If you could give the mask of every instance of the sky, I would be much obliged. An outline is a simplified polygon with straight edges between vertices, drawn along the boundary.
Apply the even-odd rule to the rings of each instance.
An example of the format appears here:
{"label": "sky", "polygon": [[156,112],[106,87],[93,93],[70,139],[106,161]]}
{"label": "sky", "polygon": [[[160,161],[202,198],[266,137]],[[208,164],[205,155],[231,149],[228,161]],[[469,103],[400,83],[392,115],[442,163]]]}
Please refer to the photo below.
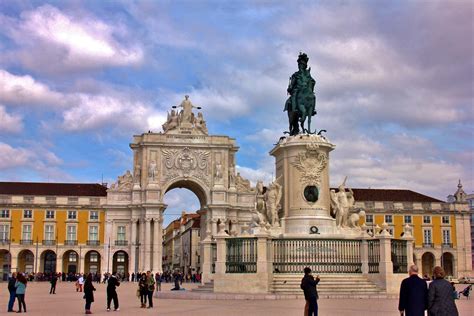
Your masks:
{"label": "sky", "polygon": [[[298,69],[296,61],[299,52],[307,52],[312,74],[316,81],[317,115],[312,119],[316,129],[327,129],[326,137],[337,146],[330,156],[330,184],[336,186],[348,175],[348,187],[409,189],[443,200],[455,191],[460,178],[467,193],[474,193],[473,32],[473,3],[469,1],[99,1],[39,1],[5,0],[0,2],[0,181],[89,182],[113,182],[128,169],[132,169],[132,153],[129,147],[133,135],[149,131],[160,132],[170,106],[178,105],[187,93],[194,104],[202,107],[210,134],[226,135],[235,138],[240,149],[237,155],[237,169],[254,183],[259,179],[270,182],[274,173],[274,159],[268,153],[287,128],[287,116],[283,111],[289,76]],[[175,217],[183,210],[199,209],[199,201],[190,191],[175,189],[165,196],[168,218]]]}

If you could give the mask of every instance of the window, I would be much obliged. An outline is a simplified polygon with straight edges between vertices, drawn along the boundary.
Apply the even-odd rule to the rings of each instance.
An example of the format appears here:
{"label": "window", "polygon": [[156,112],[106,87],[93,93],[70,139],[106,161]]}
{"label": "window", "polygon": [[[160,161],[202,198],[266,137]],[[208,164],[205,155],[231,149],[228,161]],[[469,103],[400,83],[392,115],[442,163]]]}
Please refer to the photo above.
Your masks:
{"label": "window", "polygon": [[386,210],[393,210],[394,208],[394,203],[392,202],[383,202],[384,208]]}
{"label": "window", "polygon": [[45,224],[45,240],[50,241],[54,240],[54,225],[47,224],[46,226]]}
{"label": "window", "polygon": [[73,220],[77,219],[77,212],[75,211],[68,211],[68,218],[69,220]]}
{"label": "window", "polygon": [[373,223],[373,215],[366,215],[366,222],[369,223]]}
{"label": "window", "polygon": [[450,217],[448,216],[442,216],[442,223],[445,224],[449,224],[450,222]]}
{"label": "window", "polygon": [[90,255],[90,260],[88,261],[93,262],[98,262],[98,260],[99,256],[97,252],[91,252]]}
{"label": "window", "polygon": [[122,252],[118,252],[117,255],[117,262],[123,263],[124,261],[125,263],[125,253]]}
{"label": "window", "polygon": [[443,230],[443,244],[445,244],[446,245],[451,243],[451,237],[450,230]]}
{"label": "window", "polygon": [[427,244],[431,244],[432,242],[432,237],[431,230],[428,229],[423,231],[424,239],[424,243]]}
{"label": "window", "polygon": [[404,223],[407,224],[411,224],[412,222],[412,216],[410,215],[405,215],[404,218]]}
{"label": "window", "polygon": [[99,218],[99,216],[98,211],[90,211],[90,220],[98,220]]}
{"label": "window", "polygon": [[423,223],[426,224],[430,224],[431,222],[431,216],[423,216]]}
{"label": "window", "polygon": [[66,239],[70,241],[75,241],[77,237],[76,232],[76,226],[74,225],[69,225],[71,226],[67,226],[67,237]]}
{"label": "window", "polygon": [[0,224],[0,241],[5,241],[9,240],[9,234],[10,226],[7,224]]}
{"label": "window", "polygon": [[54,219],[55,217],[55,211],[53,210],[46,210],[46,219]]}
{"label": "window", "polygon": [[123,226],[118,226],[117,229],[117,240],[120,241],[125,241],[125,228],[127,227]]}
{"label": "window", "polygon": [[97,241],[98,239],[98,226],[89,226],[89,240],[93,241]]}
{"label": "window", "polygon": [[25,240],[32,240],[32,225],[28,224],[29,225],[23,225],[23,230],[22,239]]}
{"label": "window", "polygon": [[392,223],[393,221],[392,215],[385,215],[385,222],[388,223]]}
{"label": "window", "polygon": [[72,250],[69,254],[69,262],[77,262],[77,253],[73,251]]}
{"label": "window", "polygon": [[0,213],[0,218],[9,218],[10,216],[10,210],[1,210]]}
{"label": "window", "polygon": [[32,214],[33,214],[32,210],[24,210],[23,213],[23,218],[26,219],[30,219],[32,218]]}

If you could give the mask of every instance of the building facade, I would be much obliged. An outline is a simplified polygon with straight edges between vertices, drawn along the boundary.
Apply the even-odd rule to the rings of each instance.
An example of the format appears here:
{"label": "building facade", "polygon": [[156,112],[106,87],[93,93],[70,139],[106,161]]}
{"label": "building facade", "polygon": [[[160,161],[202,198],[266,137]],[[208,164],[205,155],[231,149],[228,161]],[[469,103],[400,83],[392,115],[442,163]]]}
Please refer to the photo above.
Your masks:
{"label": "building facade", "polygon": [[102,206],[105,202],[106,196],[106,187],[99,184],[28,183],[9,182],[0,182],[0,267],[3,278],[12,271],[49,273],[56,272],[71,273],[104,271],[104,233],[105,211]]}
{"label": "building facade", "polygon": [[366,212],[365,222],[371,234],[377,231],[384,223],[388,223],[388,230],[395,239],[403,236],[404,228],[408,224],[413,232],[414,241],[413,262],[419,266],[423,274],[431,277],[434,266],[443,266],[448,276],[469,275],[472,269],[471,260],[471,236],[470,213],[468,203],[461,199],[450,202],[446,202],[408,190],[353,189],[356,200],[356,208],[362,209]]}

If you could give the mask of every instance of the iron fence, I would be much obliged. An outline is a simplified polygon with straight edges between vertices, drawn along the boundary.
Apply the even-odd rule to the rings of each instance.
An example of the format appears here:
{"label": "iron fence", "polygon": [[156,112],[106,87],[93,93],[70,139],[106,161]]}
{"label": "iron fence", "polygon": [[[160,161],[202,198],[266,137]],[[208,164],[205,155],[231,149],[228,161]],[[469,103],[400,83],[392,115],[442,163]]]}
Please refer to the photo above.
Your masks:
{"label": "iron fence", "polygon": [[379,273],[380,252],[380,241],[378,240],[368,240],[368,263],[369,273]]}
{"label": "iron fence", "polygon": [[256,273],[257,269],[257,238],[227,238],[226,241],[226,273]]}
{"label": "iron fence", "polygon": [[400,240],[392,239],[391,242],[391,256],[393,267],[393,273],[407,273],[407,242],[404,240]]}
{"label": "iron fence", "polygon": [[273,247],[273,267],[275,273],[302,273],[305,267],[310,267],[315,274],[322,273],[361,273],[362,266],[360,252],[361,240],[355,240],[319,239],[275,239],[272,241]]}

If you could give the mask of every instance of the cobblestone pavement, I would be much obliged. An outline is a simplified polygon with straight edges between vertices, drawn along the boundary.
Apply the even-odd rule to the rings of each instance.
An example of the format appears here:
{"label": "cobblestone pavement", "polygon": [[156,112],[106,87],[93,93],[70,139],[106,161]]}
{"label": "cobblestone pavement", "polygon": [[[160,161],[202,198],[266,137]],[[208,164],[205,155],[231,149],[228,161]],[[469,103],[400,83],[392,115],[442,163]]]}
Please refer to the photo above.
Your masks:
{"label": "cobblestone pavement", "polygon": [[[281,316],[302,315],[304,300],[199,300],[154,299],[154,309],[139,309],[139,302],[136,296],[136,284],[130,283],[123,283],[118,289],[120,304],[120,311],[106,313],[106,305],[105,284],[96,285],[95,300],[92,306],[93,313],[97,315],[131,315],[135,314],[146,315],[162,315],[211,316],[215,315],[234,316],[270,315]],[[49,283],[28,283],[26,298],[27,310],[29,315],[80,315],[84,313],[84,301],[81,293],[76,293],[73,283],[59,282],[57,288],[56,295],[49,295]],[[324,299],[319,301],[320,311],[319,315],[328,316],[339,315],[343,316],[348,315],[400,315],[397,311],[397,300],[393,299]],[[474,299],[469,300],[463,299],[456,302],[461,315],[473,315],[474,305]],[[6,315],[8,296],[7,283],[0,283],[0,315]],[[164,284],[162,290],[168,292],[172,284]],[[189,290],[197,285],[191,284],[182,285]],[[459,290],[464,286],[458,286]]]}

